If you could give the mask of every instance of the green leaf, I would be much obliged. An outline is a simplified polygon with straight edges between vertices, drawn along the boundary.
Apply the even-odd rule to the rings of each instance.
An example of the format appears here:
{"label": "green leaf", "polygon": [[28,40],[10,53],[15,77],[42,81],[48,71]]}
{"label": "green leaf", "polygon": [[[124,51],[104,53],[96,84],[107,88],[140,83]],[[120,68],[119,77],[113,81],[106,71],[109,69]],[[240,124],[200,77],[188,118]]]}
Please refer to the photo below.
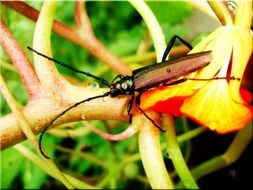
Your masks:
{"label": "green leaf", "polygon": [[28,160],[26,160],[26,161],[22,166],[22,180],[24,185],[24,189],[37,189],[41,188],[45,181],[47,177],[47,174],[41,169],[37,166],[32,163]]}
{"label": "green leaf", "polygon": [[160,1],[159,3],[155,1],[148,1],[145,3],[147,3],[155,15],[158,20],[160,24],[166,23],[175,24],[182,23],[185,18],[190,15],[191,10],[191,6],[188,4],[182,1]]}
{"label": "green leaf", "polygon": [[16,148],[10,148],[3,151],[2,150],[0,154],[1,162],[1,189],[4,189],[13,188],[13,184],[12,183],[18,175],[21,169],[22,169],[21,165],[22,166],[24,159],[24,157],[18,153],[15,149]]}

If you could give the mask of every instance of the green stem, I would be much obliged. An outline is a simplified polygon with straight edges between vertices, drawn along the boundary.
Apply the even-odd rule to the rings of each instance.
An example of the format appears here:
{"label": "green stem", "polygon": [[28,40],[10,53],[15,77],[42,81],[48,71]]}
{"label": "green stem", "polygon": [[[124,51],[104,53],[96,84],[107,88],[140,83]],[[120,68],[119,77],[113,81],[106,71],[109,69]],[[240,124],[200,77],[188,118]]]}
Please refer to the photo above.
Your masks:
{"label": "green stem", "polygon": [[[189,140],[197,136],[207,130],[208,129],[201,127],[199,127],[183,134],[178,136],[177,139],[177,141],[179,144]],[[167,147],[167,143],[162,143],[162,149],[165,149]]]}
{"label": "green stem", "polygon": [[223,155],[220,155],[204,162],[192,170],[192,172],[196,179],[202,178],[201,177],[213,172],[225,167],[235,162],[239,158],[246,148],[252,138],[252,123],[249,124],[249,125],[239,132],[237,134],[227,150]]}
{"label": "green stem", "polygon": [[114,163],[111,163],[109,167],[107,168],[109,168],[109,172],[107,176],[100,181],[96,186],[101,189],[102,188],[113,180],[116,175],[119,175],[119,173],[122,168],[122,166],[121,168],[118,164]]}
{"label": "green stem", "polygon": [[172,117],[164,116],[163,119],[164,126],[168,126],[166,128],[166,137],[168,145],[167,150],[167,151],[169,154],[170,159],[171,159],[176,170],[179,176],[185,187],[185,188],[190,189],[196,189],[199,187],[198,186],[191,174],[185,162],[181,152],[180,149],[179,145],[178,145],[176,136],[175,127],[173,124],[173,122]]}
{"label": "green stem", "polygon": [[[51,48],[51,30],[54,17],[54,14],[56,5],[56,1],[45,1],[43,5],[38,19],[36,25],[34,33],[33,42],[33,48],[37,51],[42,53],[50,57],[52,57]],[[67,82],[60,74],[56,68],[55,64],[51,64],[53,62],[40,56],[35,53],[33,53],[34,60],[34,64],[37,76],[39,77],[41,84],[48,90],[46,91],[50,93],[50,91],[58,93],[67,94],[66,89],[70,86]]]}
{"label": "green stem", "polygon": [[93,163],[94,164],[95,164],[103,168],[107,168],[107,166],[105,162],[94,155],[93,154],[85,153],[84,155],[84,153],[72,150],[72,149],[59,146],[53,145],[54,148],[58,150],[65,153],[72,155],[70,156],[75,156],[75,157],[83,159]]}
{"label": "green stem", "polygon": [[20,144],[18,144],[14,146],[17,151],[18,151],[37,166],[38,166],[48,174],[56,179],[60,180],[63,177],[60,175],[64,175],[64,179],[65,178],[73,184],[73,186],[66,186],[70,189],[75,189],[73,188],[82,189],[94,189],[95,187],[89,185],[78,179],[71,176],[67,174],[62,172],[62,173],[57,172],[51,168],[53,167],[49,165],[44,161],[34,154],[34,153],[24,146]]}
{"label": "green stem", "polygon": [[161,28],[156,18],[153,13],[148,6],[143,0],[129,0],[129,1],[139,13],[142,17],[150,32],[152,38],[154,42],[154,45],[156,53],[157,61],[160,61],[162,58],[162,56],[166,47],[165,38]]}
{"label": "green stem", "polygon": [[[185,142],[185,147],[184,158],[186,163],[187,163],[190,157],[192,148],[191,145],[191,141],[189,140]],[[187,131],[189,131],[189,128],[188,123],[186,117],[182,117],[182,127],[186,134]]]}
{"label": "green stem", "polygon": [[152,125],[150,125],[150,121],[145,118],[144,118],[142,123],[143,127],[140,127],[139,136],[139,146],[142,162],[149,181],[153,189],[173,189],[174,185],[172,181],[169,176],[164,163],[160,145],[160,133],[159,129],[158,129]]}
{"label": "green stem", "polygon": [[179,135],[177,139],[178,143],[181,143],[189,140],[204,132],[205,131],[207,131],[207,129],[203,127],[199,127],[197,128],[192,130],[181,135]]}
{"label": "green stem", "polygon": [[[225,153],[222,155],[217,156],[206,161],[201,164],[193,169],[192,173],[196,180],[197,179],[198,179],[213,172],[223,168],[235,162],[241,155],[244,151],[251,140],[252,138],[252,122],[245,127],[245,128],[238,132],[234,139]],[[182,188],[182,183],[180,182],[177,186],[178,188]]]}
{"label": "green stem", "polygon": [[[160,145],[160,131],[152,125],[150,125],[150,121],[147,121],[145,117],[144,119],[139,119],[142,120],[140,129],[139,134],[139,146],[142,162],[149,181],[152,188],[157,189],[173,189],[174,185],[169,176],[164,163]],[[160,26],[154,15],[150,9],[147,5],[143,0],[128,0],[132,4],[142,17],[146,24],[150,32],[151,36],[153,40],[156,53],[156,57],[158,61],[161,60],[164,51],[166,46],[165,39],[164,35]]]}
{"label": "green stem", "polygon": [[155,56],[155,52],[146,52],[148,53],[140,54],[132,55],[123,57],[122,56],[121,61],[127,64],[138,62],[146,61],[155,60],[156,54]]}
{"label": "green stem", "polygon": [[38,152],[39,152],[38,145],[36,137],[30,127],[24,115],[20,109],[19,110],[19,106],[17,103],[15,99],[11,93],[5,82],[1,74],[0,76],[0,90],[3,95],[5,98],[11,110],[19,124],[19,125],[22,130],[22,131],[33,145]]}
{"label": "green stem", "polygon": [[[37,50],[51,57],[51,45],[50,43],[51,29],[53,21],[53,17],[56,5],[56,1],[45,1],[42,7],[38,20],[36,24],[34,35],[33,47]],[[39,56],[35,54],[34,57],[34,63],[36,70],[36,72],[42,84],[49,89],[51,89],[56,86],[60,86],[61,77],[58,72],[55,66],[48,60],[46,60],[40,56]],[[45,159],[45,162],[51,167],[47,168],[49,169],[51,173],[56,174],[53,176],[57,176],[57,179],[61,181],[67,188],[74,188],[72,184],[62,173],[57,167],[52,160],[49,160]],[[46,65],[45,62],[49,62]]]}
{"label": "green stem", "polygon": [[135,154],[125,158],[121,163],[117,163],[114,165],[110,167],[108,167],[109,169],[109,174],[102,180],[101,180],[97,186],[98,188],[102,188],[110,182],[115,175],[119,174],[120,171],[128,164],[132,162],[134,162],[140,160],[140,154],[138,153],[136,154]]}

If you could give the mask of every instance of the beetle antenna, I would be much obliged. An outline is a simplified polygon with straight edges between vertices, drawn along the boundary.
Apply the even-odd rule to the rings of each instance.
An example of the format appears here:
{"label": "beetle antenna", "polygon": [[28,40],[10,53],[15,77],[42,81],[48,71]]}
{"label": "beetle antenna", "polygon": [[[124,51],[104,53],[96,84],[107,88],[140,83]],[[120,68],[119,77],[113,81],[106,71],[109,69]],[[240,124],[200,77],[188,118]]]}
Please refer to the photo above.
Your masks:
{"label": "beetle antenna", "polygon": [[41,133],[40,137],[39,138],[39,149],[41,153],[45,158],[50,159],[50,157],[45,153],[44,152],[42,146],[42,139],[45,133],[50,126],[53,125],[54,122],[69,111],[74,108],[85,102],[90,101],[94,99],[95,99],[108,96],[112,93],[109,91],[107,92],[102,95],[100,95],[88,98],[84,100],[78,102],[74,104],[68,108],[63,111],[59,114],[52,120],[50,122],[43,130]]}
{"label": "beetle antenna", "polygon": [[56,63],[73,71],[79,73],[83,74],[87,76],[95,79],[100,81],[105,85],[108,87],[110,87],[110,83],[106,80],[91,74],[92,73],[81,71],[64,63],[53,58],[49,57],[48,56],[41,53],[28,46],[27,47],[28,49],[33,52],[47,59]]}
{"label": "beetle antenna", "polygon": [[184,78],[184,80],[190,80],[203,81],[214,80],[218,80],[222,79],[225,80],[223,79],[230,80],[239,80],[240,82],[241,78],[239,78],[232,76],[231,77],[229,76],[227,77],[216,77],[207,79],[193,78]]}

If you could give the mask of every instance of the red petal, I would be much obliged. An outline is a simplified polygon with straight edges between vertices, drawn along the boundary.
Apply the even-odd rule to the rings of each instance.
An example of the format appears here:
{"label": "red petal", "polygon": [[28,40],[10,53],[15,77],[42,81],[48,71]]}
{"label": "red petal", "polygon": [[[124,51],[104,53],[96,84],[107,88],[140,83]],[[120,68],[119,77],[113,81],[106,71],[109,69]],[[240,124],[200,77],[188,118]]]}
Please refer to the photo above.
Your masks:
{"label": "red petal", "polygon": [[176,97],[170,98],[167,100],[158,102],[153,106],[150,109],[157,112],[164,113],[169,113],[174,116],[177,117],[183,116],[182,115],[182,111],[181,113],[180,108],[187,97],[188,96],[182,97]]}
{"label": "red petal", "polygon": [[240,88],[240,93],[243,98],[245,102],[250,103],[251,103],[253,99],[252,96],[251,92],[250,92],[247,90],[243,88]]}

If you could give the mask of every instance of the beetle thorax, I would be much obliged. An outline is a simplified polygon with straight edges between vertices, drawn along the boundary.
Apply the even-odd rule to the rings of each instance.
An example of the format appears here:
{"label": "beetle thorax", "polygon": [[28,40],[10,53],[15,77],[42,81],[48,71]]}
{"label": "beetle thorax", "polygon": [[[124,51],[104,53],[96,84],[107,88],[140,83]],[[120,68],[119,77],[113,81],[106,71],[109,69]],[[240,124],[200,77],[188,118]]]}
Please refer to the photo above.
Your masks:
{"label": "beetle thorax", "polygon": [[124,77],[122,78],[118,81],[112,84],[111,83],[110,93],[111,91],[111,96],[114,97],[120,95],[128,95],[133,93],[134,91],[134,89],[132,77]]}

